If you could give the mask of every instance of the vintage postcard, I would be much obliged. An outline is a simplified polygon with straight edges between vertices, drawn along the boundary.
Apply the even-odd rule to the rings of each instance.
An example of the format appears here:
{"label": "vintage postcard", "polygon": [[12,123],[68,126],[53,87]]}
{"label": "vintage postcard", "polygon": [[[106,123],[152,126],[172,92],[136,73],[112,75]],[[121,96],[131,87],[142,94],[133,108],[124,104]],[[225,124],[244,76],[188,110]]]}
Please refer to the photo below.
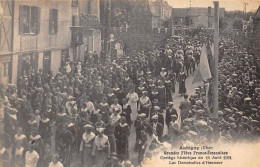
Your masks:
{"label": "vintage postcard", "polygon": [[166,167],[170,166],[191,167],[260,167],[260,10],[260,0],[85,0],[0,0],[0,167]]}

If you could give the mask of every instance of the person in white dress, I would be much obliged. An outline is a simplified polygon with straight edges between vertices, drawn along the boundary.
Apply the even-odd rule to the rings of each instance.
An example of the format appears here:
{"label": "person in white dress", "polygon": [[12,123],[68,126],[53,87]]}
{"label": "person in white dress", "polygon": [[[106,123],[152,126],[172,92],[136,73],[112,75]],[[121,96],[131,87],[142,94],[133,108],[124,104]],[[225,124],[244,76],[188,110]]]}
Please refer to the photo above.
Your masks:
{"label": "person in white dress", "polygon": [[39,154],[33,149],[34,145],[34,144],[30,142],[28,145],[28,151],[26,151],[25,156],[25,167],[36,167],[39,159]]}
{"label": "person in white dress", "polygon": [[131,116],[131,120],[134,121],[136,120],[138,114],[137,111],[137,103],[139,100],[138,94],[136,93],[135,92],[133,87],[127,95],[126,98],[128,99],[128,103],[130,106],[132,111]]}

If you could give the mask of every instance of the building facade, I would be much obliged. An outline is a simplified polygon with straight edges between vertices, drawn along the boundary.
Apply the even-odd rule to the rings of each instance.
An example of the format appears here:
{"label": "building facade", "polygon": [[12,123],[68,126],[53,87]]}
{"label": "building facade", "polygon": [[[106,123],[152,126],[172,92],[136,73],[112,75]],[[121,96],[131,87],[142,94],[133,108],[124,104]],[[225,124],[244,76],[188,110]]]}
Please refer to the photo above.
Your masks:
{"label": "building facade", "polygon": [[[1,84],[16,83],[18,76],[23,75],[30,71],[37,72],[40,68],[44,72],[48,72],[52,71],[55,75],[59,70],[61,64],[65,63],[66,59],[73,58],[73,50],[71,46],[71,38],[72,34],[70,28],[78,16],[78,7],[74,6],[72,1],[27,1],[5,0],[1,2],[5,12],[3,15],[6,19],[1,22],[1,29],[10,25],[9,34],[4,31],[5,36],[2,36],[2,30],[1,33],[1,41],[3,49],[0,52],[0,59],[5,59],[1,63],[1,71],[5,71],[1,75]],[[8,11],[8,4],[12,10]]]}
{"label": "building facade", "polygon": [[[192,8],[173,8],[172,11],[172,21],[173,25],[182,26],[203,27],[204,28],[212,28],[213,24],[214,8],[210,7],[206,8],[190,7]],[[219,18],[224,17],[225,13],[225,9],[223,8],[219,8]]]}
{"label": "building facade", "polygon": [[150,0],[136,0],[132,11],[132,15],[131,30],[133,33],[140,34],[148,34],[153,32],[153,29],[160,27],[160,14],[154,5],[154,3]]}
{"label": "building facade", "polygon": [[161,22],[167,21],[167,20],[171,19],[172,13],[172,6],[169,5],[168,2],[167,2],[164,0],[155,0],[153,3],[153,4],[160,16]]}
{"label": "building facade", "polygon": [[253,17],[253,44],[252,44],[254,52],[255,52],[255,54],[259,56],[260,54],[260,47],[259,49],[260,43],[260,5],[254,16]]}
{"label": "building facade", "polygon": [[133,9],[132,14],[133,21],[131,25],[132,29],[137,32],[142,34],[146,33],[150,33],[154,31],[156,29],[162,27],[162,24],[166,21],[171,19],[172,15],[172,7],[164,0],[154,0],[156,1],[148,0],[135,0],[135,5]]}
{"label": "building facade", "polygon": [[13,35],[14,7],[14,3],[11,1],[6,1],[8,0],[4,1],[0,1],[0,84],[5,85],[6,85],[12,81],[12,62],[13,44]]}

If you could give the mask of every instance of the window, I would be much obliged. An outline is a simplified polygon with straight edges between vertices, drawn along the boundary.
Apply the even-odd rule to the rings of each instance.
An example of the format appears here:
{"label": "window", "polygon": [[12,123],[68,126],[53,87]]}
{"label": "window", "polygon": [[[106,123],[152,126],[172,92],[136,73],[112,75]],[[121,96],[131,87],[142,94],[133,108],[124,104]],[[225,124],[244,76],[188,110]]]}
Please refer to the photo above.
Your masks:
{"label": "window", "polygon": [[50,9],[49,18],[49,33],[52,34],[56,34],[58,30],[58,13],[57,9]]}
{"label": "window", "polygon": [[78,7],[78,0],[72,0],[72,7]]}
{"label": "window", "polygon": [[5,62],[3,63],[4,67],[4,76],[6,77],[10,76],[11,72],[11,62]]}
{"label": "window", "polygon": [[43,65],[44,63],[43,68],[43,72],[45,73],[49,73],[51,70],[51,51],[46,51],[48,52],[44,52],[43,57]]}
{"label": "window", "polygon": [[38,34],[40,31],[40,9],[38,7],[28,6],[21,5],[19,9],[19,28],[20,34]]}
{"label": "window", "polygon": [[32,71],[36,72],[38,68],[38,53],[29,53],[21,55],[21,61],[20,60],[19,65],[20,63],[21,62],[22,68],[21,69],[22,75],[24,72],[29,73],[27,72]]}
{"label": "window", "polygon": [[65,48],[67,49],[62,49],[61,52],[61,65],[62,67],[65,66],[66,61],[69,59],[69,48]]}

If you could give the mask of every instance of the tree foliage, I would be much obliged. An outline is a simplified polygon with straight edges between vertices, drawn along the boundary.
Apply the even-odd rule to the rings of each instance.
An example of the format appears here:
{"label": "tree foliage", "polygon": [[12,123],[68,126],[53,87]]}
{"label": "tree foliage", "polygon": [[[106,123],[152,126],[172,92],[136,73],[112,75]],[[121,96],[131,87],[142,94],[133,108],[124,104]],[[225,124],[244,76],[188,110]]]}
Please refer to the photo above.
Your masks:
{"label": "tree foliage", "polygon": [[235,19],[233,23],[233,28],[238,30],[242,30],[243,26],[243,22],[242,19]]}
{"label": "tree foliage", "polygon": [[223,17],[222,16],[219,20],[219,27],[222,31],[223,30],[227,28],[227,23],[228,25],[227,21],[227,18]]}

